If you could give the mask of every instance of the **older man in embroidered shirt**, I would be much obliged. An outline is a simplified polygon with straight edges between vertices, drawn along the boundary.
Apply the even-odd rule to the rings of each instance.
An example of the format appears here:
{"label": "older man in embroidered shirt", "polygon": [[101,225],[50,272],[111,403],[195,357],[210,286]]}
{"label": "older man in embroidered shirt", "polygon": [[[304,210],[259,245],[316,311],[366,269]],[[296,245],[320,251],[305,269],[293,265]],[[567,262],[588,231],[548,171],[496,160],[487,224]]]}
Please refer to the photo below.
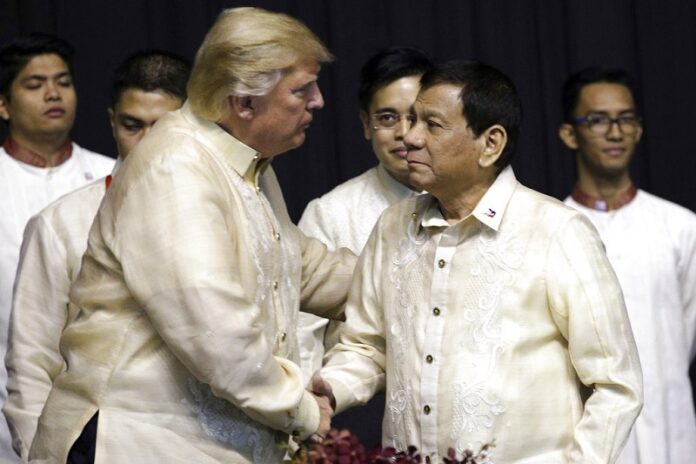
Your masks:
{"label": "older man in embroidered shirt", "polygon": [[[295,333],[298,307],[337,315],[344,301],[355,257],[348,252],[329,253],[322,243],[305,237],[290,221],[277,180],[269,164],[273,157],[302,144],[314,111],[324,106],[317,83],[319,64],[332,58],[321,42],[302,23],[288,16],[253,8],[237,8],[224,11],[206,37],[196,57],[188,87],[189,101],[178,111],[164,116],[126,159],[105,196],[91,230],[81,270],[71,290],[71,305],[80,309],[77,319],[64,331],[61,345],[68,369],[57,377],[42,414],[30,453],[31,462],[64,462],[73,444],[93,441],[98,462],[195,463],[270,463],[282,460],[281,442],[292,432],[300,439],[327,432],[331,410],[327,400],[304,391]],[[98,413],[96,437],[89,437],[84,425]]]}
{"label": "older man in embroidered shirt", "polygon": [[430,193],[391,206],[379,220],[361,256],[346,310],[347,322],[321,373],[324,383],[315,377],[315,390],[327,393],[332,389],[338,411],[367,399],[386,384],[387,405],[384,416],[383,445],[403,449],[412,444],[436,463],[452,448],[459,452],[496,440],[495,463],[610,463],[616,458],[640,409],[642,396],[640,367],[621,292],[596,231],[583,215],[517,182],[509,164],[518,131],[520,108],[512,82],[496,69],[479,63],[454,61],[424,75],[414,109],[412,126],[406,137],[410,183]]}

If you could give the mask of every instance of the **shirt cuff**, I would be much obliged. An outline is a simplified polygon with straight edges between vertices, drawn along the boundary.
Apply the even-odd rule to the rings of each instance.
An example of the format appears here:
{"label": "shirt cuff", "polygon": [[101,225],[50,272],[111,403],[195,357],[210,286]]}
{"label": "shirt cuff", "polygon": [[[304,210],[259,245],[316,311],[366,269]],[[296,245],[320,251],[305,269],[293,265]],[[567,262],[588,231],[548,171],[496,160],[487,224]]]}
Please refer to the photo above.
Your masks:
{"label": "shirt cuff", "polygon": [[336,407],[333,415],[340,413],[357,403],[351,389],[342,382],[334,378],[323,377],[324,380],[330,384],[336,403]]}
{"label": "shirt cuff", "polygon": [[303,395],[294,415],[293,420],[292,435],[300,441],[304,441],[310,436],[318,430],[320,422],[320,413],[318,404],[312,394],[304,390]]}

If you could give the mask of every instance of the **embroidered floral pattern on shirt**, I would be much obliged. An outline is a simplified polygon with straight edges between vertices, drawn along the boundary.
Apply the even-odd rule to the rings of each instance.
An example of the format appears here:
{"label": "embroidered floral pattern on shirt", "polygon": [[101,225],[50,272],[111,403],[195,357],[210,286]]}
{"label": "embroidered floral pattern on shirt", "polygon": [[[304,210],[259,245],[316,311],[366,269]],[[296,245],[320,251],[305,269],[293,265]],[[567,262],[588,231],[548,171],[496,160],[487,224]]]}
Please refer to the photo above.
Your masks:
{"label": "embroidered floral pattern on shirt", "polygon": [[505,228],[495,232],[479,223],[480,230],[474,234],[477,238],[477,257],[470,272],[472,285],[476,286],[479,297],[464,312],[466,336],[461,337],[460,348],[468,354],[468,361],[463,368],[462,376],[467,379],[454,385],[453,414],[453,422],[450,437],[456,444],[457,451],[461,452],[471,445],[472,439],[482,437],[481,443],[487,440],[484,430],[493,427],[495,417],[505,413],[505,407],[501,399],[496,393],[494,374],[499,357],[509,343],[503,333],[511,332],[502,326],[499,313],[501,298],[506,288],[512,285],[515,281],[517,269],[522,266],[524,254],[524,243],[518,237],[518,225],[509,222]]}
{"label": "embroidered floral pattern on shirt", "polygon": [[[486,391],[481,384],[471,386],[464,382],[454,387],[454,397],[453,402],[457,407],[452,426],[452,432],[450,437],[455,443],[456,451],[461,454],[467,449],[472,449],[472,438],[483,428],[490,429],[493,425],[495,417],[501,415],[505,410],[499,397],[494,393]],[[485,442],[480,440],[473,444],[479,447]]]}
{"label": "embroidered floral pattern on shirt", "polygon": [[240,178],[236,177],[232,179],[245,204],[244,208],[250,216],[249,225],[253,230],[249,230],[249,240],[252,250],[252,258],[257,270],[257,286],[254,303],[261,308],[267,316],[267,320],[275,322],[266,326],[265,333],[270,343],[277,342],[276,335],[280,327],[284,328],[286,347],[280,354],[299,364],[299,352],[295,330],[299,305],[299,298],[293,278],[299,274],[297,252],[288,244],[292,241],[276,241],[276,235],[281,238],[285,234],[272,211],[272,207],[262,192],[258,192]]}
{"label": "embroidered floral pattern on shirt", "polygon": [[284,453],[276,444],[277,432],[254,421],[230,403],[214,396],[210,388],[191,377],[189,381],[189,388],[195,401],[194,409],[205,433],[219,441],[226,444],[256,464],[264,464],[281,461]]}
{"label": "embroidered floral pattern on shirt", "polygon": [[[277,354],[299,363],[299,353],[295,328],[299,304],[298,285],[292,282],[293,277],[299,275],[297,252],[292,248],[290,239],[282,242],[277,239],[285,233],[274,214],[270,204],[262,192],[258,192],[238,176],[232,175],[228,177],[238,191],[244,203],[242,210],[249,214],[248,241],[251,245],[251,257],[257,271],[256,290],[253,296],[254,303],[258,306],[267,322],[264,332],[270,346],[285,342],[284,349],[276,350]],[[280,462],[283,453],[279,454],[275,432],[250,418],[229,402],[214,396],[209,387],[192,379],[189,386],[195,401],[194,409],[202,427],[207,434],[228,445],[257,463]],[[283,337],[276,336],[282,326]]]}
{"label": "embroidered floral pattern on shirt", "polygon": [[409,446],[408,438],[414,429],[414,418],[408,403],[413,391],[405,377],[407,358],[407,347],[414,342],[413,327],[411,323],[415,312],[414,302],[419,300],[413,295],[414,289],[423,287],[416,283],[424,277],[418,265],[419,259],[425,250],[428,239],[427,235],[418,225],[410,219],[406,237],[402,238],[392,259],[389,277],[393,287],[394,304],[388,305],[389,311],[395,311],[386,319],[390,321],[387,336],[393,358],[387,370],[392,369],[391,379],[393,383],[386,400],[386,408],[389,414],[385,416],[390,445],[398,449],[405,449]]}

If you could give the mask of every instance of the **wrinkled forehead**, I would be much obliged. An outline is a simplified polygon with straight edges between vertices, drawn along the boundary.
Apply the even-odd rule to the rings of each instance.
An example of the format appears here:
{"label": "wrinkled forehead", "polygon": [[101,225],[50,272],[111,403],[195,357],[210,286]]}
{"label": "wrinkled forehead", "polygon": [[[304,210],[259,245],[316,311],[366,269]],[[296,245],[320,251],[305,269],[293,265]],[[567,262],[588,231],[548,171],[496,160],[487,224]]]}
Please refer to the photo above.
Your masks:
{"label": "wrinkled forehead", "polygon": [[462,109],[461,97],[462,87],[454,84],[445,83],[441,84],[436,84],[420,90],[412,107],[416,113],[421,112],[451,110],[457,108]]}

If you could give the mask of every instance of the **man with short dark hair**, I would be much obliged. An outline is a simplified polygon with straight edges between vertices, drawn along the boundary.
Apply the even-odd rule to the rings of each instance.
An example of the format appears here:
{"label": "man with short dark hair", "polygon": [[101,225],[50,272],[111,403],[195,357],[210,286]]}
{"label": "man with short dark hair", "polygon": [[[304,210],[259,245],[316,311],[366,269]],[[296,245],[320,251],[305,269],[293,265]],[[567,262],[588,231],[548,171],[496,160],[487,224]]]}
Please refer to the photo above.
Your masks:
{"label": "man with short dark hair", "polygon": [[577,184],[565,203],[585,214],[599,231],[622,288],[628,313],[634,333],[644,375],[644,405],[618,463],[626,464],[657,462],[667,464],[685,464],[693,462],[696,455],[696,420],[688,371],[696,350],[696,215],[687,209],[637,188],[631,178],[629,167],[643,132],[632,83],[628,74],[621,69],[586,68],[570,76],[563,87],[564,123],[560,126],[559,135],[566,146],[575,152],[578,176]]}
{"label": "man with short dark hair", "polygon": [[[30,220],[25,231],[15,284],[6,364],[8,373],[8,399],[3,409],[13,436],[13,448],[25,460],[35,433],[38,420],[55,378],[65,367],[59,348],[60,335],[65,327],[77,318],[77,312],[69,308],[69,287],[79,272],[81,258],[86,248],[89,229],[112,176],[108,176],[62,197],[50,205]],[[169,53],[152,51],[138,53],[127,58],[116,70],[112,86],[112,105],[108,111],[121,161],[126,158],[131,149],[150,129],[161,116],[180,107],[186,98],[186,86],[190,68],[185,61]]]}
{"label": "man with short dark hair", "polygon": [[411,114],[411,127],[405,137],[410,184],[427,192],[388,208],[378,221],[360,257],[346,308],[346,321],[325,366],[313,382],[315,391],[334,396],[337,412],[368,399],[387,384],[382,444],[402,450],[415,445],[422,456],[439,463],[452,447],[459,456],[467,449],[495,441],[495,463],[613,463],[640,409],[642,396],[640,367],[620,289],[594,228],[583,215],[518,183],[510,166],[522,113],[513,83],[497,69],[475,62],[453,60],[425,74]]}
{"label": "man with short dark hair", "polygon": [[[69,135],[76,114],[76,96],[71,67],[73,48],[64,41],[50,35],[33,34],[15,38],[0,48],[0,118],[8,124],[9,135],[0,149],[0,354],[4,359],[13,286],[24,228],[30,217],[59,197],[109,173],[114,165],[113,159],[89,151],[72,142]],[[8,447],[6,453],[13,453],[9,448],[9,436],[2,417],[0,419],[0,447]],[[0,371],[0,404],[4,404],[6,373],[3,362]]]}
{"label": "man with short dark hair", "polygon": [[327,434],[332,410],[328,399],[306,391],[300,368],[296,329],[298,308],[340,318],[356,257],[346,249],[330,253],[324,244],[301,233],[290,220],[277,179],[270,165],[274,157],[301,145],[315,112],[324,106],[318,83],[320,66],[333,58],[322,42],[303,23],[287,15],[249,7],[225,9],[208,32],[193,64],[184,107],[163,117],[129,154],[105,195],[92,227],[79,273],[70,290],[70,308],[80,312],[77,319],[64,330],[60,345],[67,367],[55,380],[38,424],[28,459],[38,462],[120,462],[228,464],[281,462],[290,433],[299,441]]}

